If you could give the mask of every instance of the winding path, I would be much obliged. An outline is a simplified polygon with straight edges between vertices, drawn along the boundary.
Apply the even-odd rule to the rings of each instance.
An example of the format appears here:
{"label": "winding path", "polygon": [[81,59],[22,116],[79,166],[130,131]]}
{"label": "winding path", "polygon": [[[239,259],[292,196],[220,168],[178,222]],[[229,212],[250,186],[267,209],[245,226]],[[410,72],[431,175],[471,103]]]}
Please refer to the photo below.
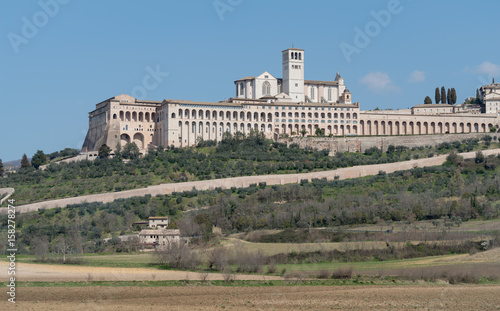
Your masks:
{"label": "winding path", "polygon": [[[191,191],[194,187],[198,190],[207,190],[214,189],[218,187],[225,189],[233,187],[242,188],[265,181],[267,185],[279,185],[297,183],[304,179],[308,180],[325,178],[328,180],[334,180],[338,175],[338,179],[347,179],[375,175],[382,171],[389,173],[401,170],[408,170],[417,167],[425,167],[442,165],[446,160],[447,155],[441,155],[435,157],[401,162],[350,167],[327,171],[293,174],[271,175],[247,176],[219,179],[178,183],[171,183],[156,185],[138,189],[68,198],[53,200],[42,202],[29,204],[16,207],[16,210],[21,213],[66,206],[72,204],[79,204],[87,202],[98,202],[107,203],[119,199],[129,198],[139,196],[152,195],[152,196],[169,194],[176,192]],[[500,154],[500,149],[482,150],[484,156]],[[463,158],[474,158],[476,152],[460,153]],[[6,208],[1,208],[0,214],[6,214]]]}

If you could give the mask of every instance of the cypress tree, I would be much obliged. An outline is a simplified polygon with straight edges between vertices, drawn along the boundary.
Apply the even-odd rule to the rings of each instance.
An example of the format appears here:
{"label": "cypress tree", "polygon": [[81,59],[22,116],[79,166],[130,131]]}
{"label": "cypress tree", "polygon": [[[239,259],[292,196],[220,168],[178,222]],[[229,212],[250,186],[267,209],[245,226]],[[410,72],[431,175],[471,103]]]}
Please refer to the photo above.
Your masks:
{"label": "cypress tree", "polygon": [[432,104],[432,101],[430,97],[428,96],[426,96],[424,100],[424,104]]}
{"label": "cypress tree", "polygon": [[438,104],[439,104],[441,97],[440,92],[438,87],[436,87],[435,92],[435,103]]}
{"label": "cypress tree", "polygon": [[2,177],[4,173],[4,168],[3,163],[1,158],[0,161],[0,177]]}
{"label": "cypress tree", "polygon": [[457,100],[456,90],[453,87],[451,90],[451,98],[452,102],[449,104],[454,104],[452,105],[456,104]]}
{"label": "cypress tree", "polygon": [[448,88],[447,93],[447,103],[450,104],[451,104],[451,92],[450,88]]}
{"label": "cypress tree", "polygon": [[444,86],[442,86],[441,91],[441,102],[442,104],[446,104],[447,102],[446,91]]}
{"label": "cypress tree", "polygon": [[21,168],[26,168],[31,166],[30,162],[26,155],[27,154],[23,154],[21,162]]}

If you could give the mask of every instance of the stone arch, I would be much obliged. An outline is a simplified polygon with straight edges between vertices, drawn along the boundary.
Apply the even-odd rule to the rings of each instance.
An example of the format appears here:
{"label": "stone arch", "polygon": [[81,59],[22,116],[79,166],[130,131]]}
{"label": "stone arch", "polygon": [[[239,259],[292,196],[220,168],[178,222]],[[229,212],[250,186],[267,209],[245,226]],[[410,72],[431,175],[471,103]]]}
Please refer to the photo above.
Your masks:
{"label": "stone arch", "polygon": [[131,114],[128,110],[125,114],[125,120],[127,121],[131,121]]}
{"label": "stone arch", "polygon": [[357,119],[357,113],[353,113],[353,119]]}
{"label": "stone arch", "polygon": [[127,134],[121,134],[120,137],[120,143],[122,147],[126,145],[128,143],[130,143],[131,139],[130,141],[130,136]]}
{"label": "stone arch", "polygon": [[139,122],[143,122],[144,118],[143,117],[143,112],[139,112],[138,116],[138,120]]}
{"label": "stone arch", "polygon": [[358,134],[358,130],[357,125],[353,125],[352,128],[353,132],[352,130],[352,134],[358,135],[356,134]]}
{"label": "stone arch", "polygon": [[245,114],[242,110],[239,115],[240,122],[241,121],[245,121]]}
{"label": "stone arch", "polygon": [[120,120],[123,121],[124,121],[124,112],[122,111],[119,112]]}
{"label": "stone arch", "polygon": [[171,116],[171,118],[176,118],[176,114],[174,113],[172,113]]}
{"label": "stone arch", "polygon": [[257,112],[254,112],[253,116],[253,120],[256,121],[258,121],[258,116],[259,116]]}
{"label": "stone arch", "polygon": [[250,122],[252,121],[252,116],[251,112],[247,112],[247,121],[251,121]]}
{"label": "stone arch", "polygon": [[117,114],[116,113],[112,115],[114,116],[111,118],[116,119],[117,119]]}
{"label": "stone arch", "polygon": [[151,113],[151,116],[152,122],[157,122],[158,120],[156,118],[156,113],[152,112],[154,113]]}
{"label": "stone arch", "polygon": [[272,122],[272,113],[268,113],[267,116],[267,122]]}
{"label": "stone arch", "polygon": [[132,120],[135,122],[137,122],[137,112],[133,111],[135,112],[132,112]]}
{"label": "stone arch", "polygon": [[224,120],[224,112],[223,111],[219,111],[219,116],[220,120]]}
{"label": "stone arch", "polygon": [[144,149],[144,137],[142,133],[135,133],[133,137],[133,141],[139,148],[140,149]]}

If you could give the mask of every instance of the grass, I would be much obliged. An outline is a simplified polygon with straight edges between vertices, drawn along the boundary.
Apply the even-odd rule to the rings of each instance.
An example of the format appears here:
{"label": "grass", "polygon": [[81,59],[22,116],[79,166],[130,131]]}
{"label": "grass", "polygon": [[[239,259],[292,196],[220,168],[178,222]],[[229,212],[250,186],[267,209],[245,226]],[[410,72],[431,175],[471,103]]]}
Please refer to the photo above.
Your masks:
{"label": "grass", "polygon": [[[154,259],[153,255],[150,253],[140,253],[136,254],[83,254],[83,264],[77,266],[105,267],[120,268],[149,268],[153,267]],[[35,261],[35,257],[30,255],[17,255],[16,261],[22,263],[34,263],[39,264]],[[1,260],[8,261],[4,258],[0,259]],[[55,265],[59,265],[59,263],[54,263]],[[50,262],[45,264],[51,264]]]}
{"label": "grass", "polygon": [[[462,223],[459,227],[455,226],[451,227],[446,231],[457,232],[491,233],[500,230],[500,219],[487,220],[475,219],[471,219]],[[384,232],[391,229],[395,232],[402,232],[408,228],[408,225],[401,222],[395,222],[390,225],[375,225],[371,224],[367,225],[360,225],[342,226],[338,228],[347,232],[352,231],[367,231]],[[419,231],[421,232],[425,231],[430,232],[438,232],[443,231],[444,227],[442,225],[436,228],[429,219],[426,221],[416,221],[411,225],[421,228]],[[492,202],[493,205],[496,202]]]}
{"label": "grass", "polygon": [[351,250],[364,248],[365,249],[382,249],[387,247],[385,242],[379,241],[340,242],[324,243],[257,243],[244,241],[234,238],[230,238],[222,242],[222,245],[232,248],[240,247],[244,250],[254,252],[260,250],[262,251],[264,255],[269,256],[283,253],[300,252],[311,252],[323,250],[326,251],[337,250],[344,251],[347,249]]}

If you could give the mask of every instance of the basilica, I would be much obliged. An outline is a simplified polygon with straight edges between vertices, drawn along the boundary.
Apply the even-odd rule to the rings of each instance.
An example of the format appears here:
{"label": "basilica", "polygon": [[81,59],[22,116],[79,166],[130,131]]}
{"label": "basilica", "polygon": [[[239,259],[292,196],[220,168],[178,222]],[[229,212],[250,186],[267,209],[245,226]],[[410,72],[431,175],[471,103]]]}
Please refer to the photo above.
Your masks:
{"label": "basilica", "polygon": [[278,78],[266,71],[258,76],[247,76],[235,81],[235,95],[227,100],[219,102],[205,102],[165,99],[161,101],[140,100],[124,94],[110,98],[97,104],[95,109],[89,113],[89,127],[81,152],[97,151],[101,145],[106,144],[112,148],[134,142],[143,152],[152,146],[165,146],[186,147],[194,145],[201,140],[221,140],[224,132],[234,133],[239,132],[247,134],[252,130],[262,131],[268,139],[276,139],[281,136],[315,135],[319,134],[327,136],[408,135],[422,135],[454,133],[490,132],[491,128],[499,128],[500,83],[481,87],[481,95],[486,107],[481,113],[465,110],[455,106],[446,104],[429,104],[417,105],[409,109],[382,111],[360,111],[360,104],[352,101],[352,95],[346,86],[344,80],[338,72],[333,81],[304,80],[305,53],[303,49],[291,48],[282,52],[282,77]]}

